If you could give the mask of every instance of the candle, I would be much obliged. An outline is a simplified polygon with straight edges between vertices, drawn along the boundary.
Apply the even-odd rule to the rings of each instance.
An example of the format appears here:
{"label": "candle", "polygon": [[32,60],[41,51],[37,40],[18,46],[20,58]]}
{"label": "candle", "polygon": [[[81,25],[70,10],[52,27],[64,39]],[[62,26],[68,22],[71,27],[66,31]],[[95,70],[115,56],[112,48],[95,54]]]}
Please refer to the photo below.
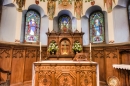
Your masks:
{"label": "candle", "polygon": [[91,42],[90,44],[90,53],[91,51]]}
{"label": "candle", "polygon": [[41,41],[40,43],[40,62],[41,60]]}

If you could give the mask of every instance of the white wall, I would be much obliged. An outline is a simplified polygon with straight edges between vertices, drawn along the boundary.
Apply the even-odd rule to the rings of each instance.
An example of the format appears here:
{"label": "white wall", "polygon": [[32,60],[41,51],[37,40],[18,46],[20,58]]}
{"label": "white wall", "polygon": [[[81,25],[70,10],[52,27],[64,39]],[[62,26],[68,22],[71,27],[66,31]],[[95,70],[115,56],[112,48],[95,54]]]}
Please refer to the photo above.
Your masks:
{"label": "white wall", "polygon": [[45,16],[41,18],[41,22],[40,35],[40,40],[42,44],[43,45],[47,45],[48,40],[47,37],[46,32],[48,32],[48,30],[49,22],[48,17]]}
{"label": "white wall", "polygon": [[83,39],[83,45],[88,45],[89,43],[89,21],[88,23],[89,19],[88,20],[86,16],[84,16],[84,18],[83,16],[81,20],[82,32],[84,32]]}
{"label": "white wall", "polygon": [[16,18],[17,14],[16,16],[17,13],[16,8],[13,6],[7,7],[9,6],[3,6],[2,11],[1,28],[0,26],[0,41],[14,42],[15,40],[15,36],[16,22]]}
{"label": "white wall", "polygon": [[[17,34],[16,33],[17,25],[16,21],[18,21],[18,19],[16,19],[18,15],[17,16],[17,11],[15,7],[11,5],[6,6],[6,8],[4,5],[3,11],[0,30],[0,41],[14,42],[17,37],[16,38]],[[114,27],[114,38],[115,43],[128,42],[129,40],[129,29],[128,25],[127,12],[126,8],[120,7],[115,7],[113,10],[114,26],[111,27]],[[45,34],[48,30],[49,26],[49,22],[48,17],[44,16],[47,15],[47,1],[45,2],[40,2],[38,6],[35,7],[39,7],[39,13],[40,13],[42,18],[41,19],[41,27],[40,40],[42,43],[42,45],[46,45],[47,43],[47,35]],[[82,17],[81,22],[81,24],[82,32],[86,32],[85,33],[83,37],[83,45],[88,45],[89,43],[89,26],[88,19],[86,17]],[[107,25],[108,23],[107,17],[108,13],[105,12],[105,30],[106,40],[107,44],[109,42],[108,39],[109,39],[108,30],[109,30]],[[91,7],[93,7],[90,2],[85,3],[83,0],[83,14],[81,15],[86,15],[86,11]],[[57,21],[57,19],[58,13],[62,10],[57,7],[56,8],[55,18],[53,22],[53,27],[56,27],[56,30],[58,30],[58,25],[56,25]],[[28,10],[28,9],[31,5],[35,4],[35,0],[26,0],[26,4],[24,8],[23,6],[23,10]],[[21,33],[20,34],[20,38],[19,38],[22,43],[23,39],[23,35],[21,35],[25,33],[23,33],[24,25],[24,19],[21,21],[21,26],[18,26],[21,28],[19,28]],[[102,2],[95,0],[95,5],[101,7],[102,11],[106,11],[106,5],[104,6],[103,0]],[[79,24],[75,22],[78,20],[74,19],[72,21],[72,28],[75,29],[75,25],[76,26]],[[71,14],[73,18],[75,18],[74,11],[74,1],[73,4],[73,8],[68,10],[73,14]],[[6,1],[5,4],[9,4],[10,2],[11,1],[12,1],[13,4],[13,0],[6,0],[8,1],[4,0]],[[118,4],[120,4],[119,2],[122,0],[116,0],[116,3],[113,7]],[[16,7],[18,7],[15,2]],[[23,17],[24,18],[24,14],[23,12]],[[56,4],[57,5],[58,5],[57,1]],[[111,22],[110,20],[109,22]],[[122,34],[124,35],[121,35]]]}
{"label": "white wall", "polygon": [[114,23],[114,38],[115,36],[114,40],[115,38],[115,43],[117,43],[128,42],[129,40],[129,32],[128,21],[127,8],[121,7],[122,6],[117,6],[113,9]]}

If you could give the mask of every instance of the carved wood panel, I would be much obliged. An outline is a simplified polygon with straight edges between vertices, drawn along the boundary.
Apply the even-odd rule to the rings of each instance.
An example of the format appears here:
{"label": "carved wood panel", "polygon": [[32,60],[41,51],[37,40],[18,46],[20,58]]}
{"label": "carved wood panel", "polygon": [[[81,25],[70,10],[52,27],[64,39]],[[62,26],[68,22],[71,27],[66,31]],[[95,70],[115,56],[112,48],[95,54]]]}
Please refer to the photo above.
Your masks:
{"label": "carved wood panel", "polygon": [[35,76],[38,76],[38,78],[35,78],[35,86],[96,86],[96,66],[88,66],[90,65],[82,66],[84,65],[80,66],[66,66],[60,65],[62,66],[58,65],[60,66],[49,66],[44,65],[40,66],[35,66]]}

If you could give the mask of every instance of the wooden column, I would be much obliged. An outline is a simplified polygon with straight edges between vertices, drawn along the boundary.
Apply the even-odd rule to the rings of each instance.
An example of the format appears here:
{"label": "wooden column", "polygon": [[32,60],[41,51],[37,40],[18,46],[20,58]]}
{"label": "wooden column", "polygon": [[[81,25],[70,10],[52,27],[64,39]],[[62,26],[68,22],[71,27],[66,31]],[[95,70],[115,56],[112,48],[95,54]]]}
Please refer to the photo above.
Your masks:
{"label": "wooden column", "polygon": [[35,86],[39,86],[38,79],[38,73],[40,72],[36,71],[35,74]]}
{"label": "wooden column", "polygon": [[97,83],[96,78],[96,73],[97,72],[93,71],[93,80],[92,84],[94,85],[91,86],[97,86],[97,84],[96,81]]}
{"label": "wooden column", "polygon": [[39,77],[38,79],[39,75],[39,67],[41,66],[35,66],[35,77],[34,75],[35,79],[35,86],[39,86]]}
{"label": "wooden column", "polygon": [[76,77],[77,75],[76,85],[79,86],[80,86],[80,82],[79,84],[80,78],[80,71],[77,71],[76,75],[77,73]]}
{"label": "wooden column", "polygon": [[55,71],[52,71],[52,86],[56,86],[55,79],[56,79],[55,76]]}

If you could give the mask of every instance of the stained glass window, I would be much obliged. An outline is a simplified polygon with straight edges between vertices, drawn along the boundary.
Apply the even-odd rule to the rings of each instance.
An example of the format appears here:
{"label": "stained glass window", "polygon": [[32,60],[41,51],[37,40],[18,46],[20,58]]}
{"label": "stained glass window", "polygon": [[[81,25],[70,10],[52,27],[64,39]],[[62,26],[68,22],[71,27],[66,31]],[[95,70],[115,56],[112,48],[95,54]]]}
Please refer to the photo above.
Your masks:
{"label": "stained glass window", "polygon": [[68,15],[62,15],[59,19],[59,28],[60,30],[58,31],[63,32],[71,32],[72,28],[71,30],[72,25],[70,24],[72,24],[71,19]]}
{"label": "stained glass window", "polygon": [[27,12],[26,15],[26,19],[25,32],[25,42],[39,42],[39,37],[40,39],[39,35],[40,37],[40,15],[36,12],[32,10],[31,10]]}
{"label": "stained glass window", "polygon": [[130,26],[130,2],[129,0],[128,11],[128,12],[129,24]]}
{"label": "stained glass window", "polygon": [[89,23],[90,27],[90,42],[93,43],[103,43],[105,39],[104,36],[105,38],[104,29],[105,31],[104,24],[104,18],[102,13],[100,12],[95,12],[91,14],[90,17],[90,25]]}

